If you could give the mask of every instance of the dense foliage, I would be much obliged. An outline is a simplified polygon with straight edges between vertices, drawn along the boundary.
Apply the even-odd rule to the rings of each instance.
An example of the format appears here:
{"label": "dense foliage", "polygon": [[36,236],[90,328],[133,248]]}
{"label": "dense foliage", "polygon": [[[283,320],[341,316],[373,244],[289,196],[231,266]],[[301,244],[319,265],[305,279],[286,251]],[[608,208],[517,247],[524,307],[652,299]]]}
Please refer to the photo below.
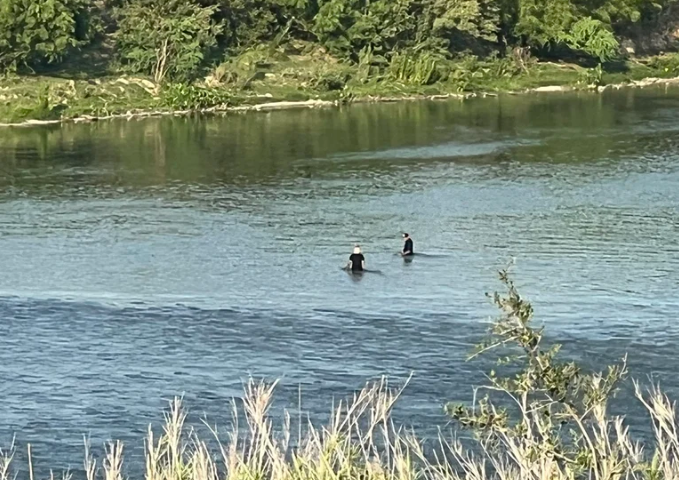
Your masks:
{"label": "dense foliage", "polygon": [[159,84],[165,80],[182,81],[197,75],[203,66],[265,44],[279,46],[301,41],[321,47],[334,56],[352,63],[375,66],[400,78],[419,65],[417,75],[423,83],[439,76],[432,59],[470,52],[479,55],[509,55],[517,51],[531,51],[533,55],[607,62],[626,54],[620,43],[638,38],[655,38],[657,50],[672,48],[674,39],[676,0],[102,0],[94,3],[83,0],[0,0],[0,68],[5,70],[20,66],[34,66],[63,59],[70,51],[93,40],[93,24],[101,25],[98,39],[110,45],[121,66],[130,71],[153,75]]}
{"label": "dense foliage", "polygon": [[90,2],[86,0],[0,0],[0,70],[12,70],[21,65],[59,61],[70,48],[81,45],[90,38],[89,11]]}

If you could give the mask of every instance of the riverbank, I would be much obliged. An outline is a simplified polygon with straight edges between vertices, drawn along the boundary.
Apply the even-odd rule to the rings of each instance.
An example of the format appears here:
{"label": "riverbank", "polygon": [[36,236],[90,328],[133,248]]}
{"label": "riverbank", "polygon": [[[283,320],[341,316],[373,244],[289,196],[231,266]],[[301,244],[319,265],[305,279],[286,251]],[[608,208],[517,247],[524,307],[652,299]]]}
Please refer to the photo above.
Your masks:
{"label": "riverbank", "polygon": [[475,59],[448,64],[445,80],[426,85],[396,79],[388,75],[361,76],[357,68],[321,59],[311,60],[302,58],[270,63],[267,68],[251,74],[246,82],[231,81],[227,73],[218,71],[193,84],[156,85],[148,78],[108,74],[92,75],[66,67],[61,70],[40,75],[18,75],[0,80],[0,126],[10,127],[55,124],[63,122],[87,122],[120,118],[137,118],[198,113],[243,112],[298,108],[326,108],[354,103],[461,99],[508,94],[539,93],[573,91],[603,91],[609,88],[643,87],[661,84],[679,83],[679,73],[674,56],[628,61],[608,71],[562,63],[535,63],[527,67],[521,67],[506,60],[484,61]]}

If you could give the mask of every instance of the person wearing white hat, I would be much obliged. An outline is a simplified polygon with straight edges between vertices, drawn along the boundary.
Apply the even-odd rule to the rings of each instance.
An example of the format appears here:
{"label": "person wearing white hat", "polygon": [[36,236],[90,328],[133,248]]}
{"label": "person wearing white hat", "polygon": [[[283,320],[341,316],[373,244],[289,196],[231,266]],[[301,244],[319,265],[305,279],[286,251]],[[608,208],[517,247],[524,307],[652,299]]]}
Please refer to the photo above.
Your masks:
{"label": "person wearing white hat", "polygon": [[351,256],[350,255],[349,262],[347,268],[354,272],[362,272],[365,267],[365,258],[362,253],[360,246],[356,245]]}
{"label": "person wearing white hat", "polygon": [[413,246],[413,241],[408,233],[403,233],[403,237],[405,242],[401,254],[404,257],[409,257],[414,255]]}

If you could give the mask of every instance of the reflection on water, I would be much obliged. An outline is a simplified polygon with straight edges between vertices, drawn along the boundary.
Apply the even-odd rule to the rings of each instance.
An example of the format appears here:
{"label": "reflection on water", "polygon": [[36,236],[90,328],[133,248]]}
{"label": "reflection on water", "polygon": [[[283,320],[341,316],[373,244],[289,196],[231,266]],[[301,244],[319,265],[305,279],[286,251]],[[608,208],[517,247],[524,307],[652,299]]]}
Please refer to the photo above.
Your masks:
{"label": "reflection on water", "polygon": [[[629,353],[631,371],[642,380],[649,374],[679,398],[679,382],[672,373],[679,331],[676,321],[679,254],[679,92],[673,90],[628,91],[592,95],[522,96],[458,102],[358,106],[343,110],[294,111],[195,119],[178,118],[0,131],[0,379],[0,442],[16,432],[18,443],[34,442],[38,472],[81,465],[81,435],[89,432],[95,445],[110,437],[136,441],[138,448],[147,422],[158,421],[165,398],[184,393],[196,422],[203,413],[221,426],[229,422],[228,398],[239,395],[241,382],[248,375],[282,378],[276,413],[284,404],[297,408],[299,385],[303,393],[303,409],[316,419],[328,414],[333,397],[348,395],[366,380],[386,373],[401,380],[415,372],[396,417],[428,436],[445,423],[440,406],[447,400],[468,400],[485,364],[464,362],[470,347],[482,339],[492,309],[482,294],[496,287],[494,271],[515,255],[519,286],[532,300],[553,341],[563,342],[568,356],[599,366]],[[356,278],[341,271],[355,242],[363,246],[369,268],[382,272]],[[406,263],[395,254],[401,247],[403,230],[412,233],[419,256]],[[619,404],[643,434],[640,409],[624,393]]]}

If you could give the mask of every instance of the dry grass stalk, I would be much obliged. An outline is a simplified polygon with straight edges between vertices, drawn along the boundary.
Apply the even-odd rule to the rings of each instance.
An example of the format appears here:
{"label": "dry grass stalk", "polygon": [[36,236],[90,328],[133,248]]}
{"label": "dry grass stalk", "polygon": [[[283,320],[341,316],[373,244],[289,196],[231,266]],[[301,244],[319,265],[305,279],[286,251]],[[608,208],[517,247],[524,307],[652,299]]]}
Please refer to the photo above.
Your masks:
{"label": "dry grass stalk", "polygon": [[97,463],[91,453],[90,448],[90,443],[88,439],[84,438],[85,457],[84,464],[84,468],[86,476],[86,480],[96,480],[96,467]]}
{"label": "dry grass stalk", "polygon": [[[290,417],[286,414],[282,429],[275,430],[268,414],[273,398],[275,384],[248,382],[242,404],[242,411],[247,427],[244,438],[239,438],[238,407],[234,405],[234,424],[226,443],[218,442],[218,457],[211,452],[208,444],[199,438],[195,431],[185,426],[186,413],[179,398],[172,400],[162,432],[158,437],[150,427],[145,445],[146,457],[145,480],[577,480],[645,480],[650,479],[679,480],[679,430],[677,426],[675,405],[655,386],[645,395],[635,383],[636,395],[651,415],[655,439],[650,460],[641,445],[633,442],[622,418],[609,416],[604,402],[595,406],[586,418],[572,418],[583,449],[582,463],[568,461],[551,448],[549,420],[530,409],[522,399],[514,399],[521,409],[521,422],[526,428],[522,436],[506,432],[497,436],[495,445],[481,437],[476,453],[468,451],[458,440],[448,441],[441,435],[434,451],[425,456],[423,444],[414,434],[395,427],[389,415],[402,390],[389,389],[383,380],[358,391],[349,402],[340,402],[327,426],[319,427],[310,423],[301,443],[292,448],[290,444]],[[101,471],[103,480],[123,480],[123,445],[119,441],[106,445]],[[0,450],[0,480],[13,480],[11,469],[15,449],[13,443],[8,449]],[[87,480],[97,480],[97,464],[85,439],[85,472]],[[62,480],[70,480],[70,474],[65,473]]]}
{"label": "dry grass stalk", "polygon": [[123,454],[123,444],[119,441],[111,442],[106,446],[106,455],[103,464],[104,470],[104,480],[122,480],[123,478],[122,474]]}
{"label": "dry grass stalk", "polygon": [[11,472],[10,468],[16,451],[14,439],[13,439],[9,447],[5,449],[0,448],[0,480],[10,480]]}

